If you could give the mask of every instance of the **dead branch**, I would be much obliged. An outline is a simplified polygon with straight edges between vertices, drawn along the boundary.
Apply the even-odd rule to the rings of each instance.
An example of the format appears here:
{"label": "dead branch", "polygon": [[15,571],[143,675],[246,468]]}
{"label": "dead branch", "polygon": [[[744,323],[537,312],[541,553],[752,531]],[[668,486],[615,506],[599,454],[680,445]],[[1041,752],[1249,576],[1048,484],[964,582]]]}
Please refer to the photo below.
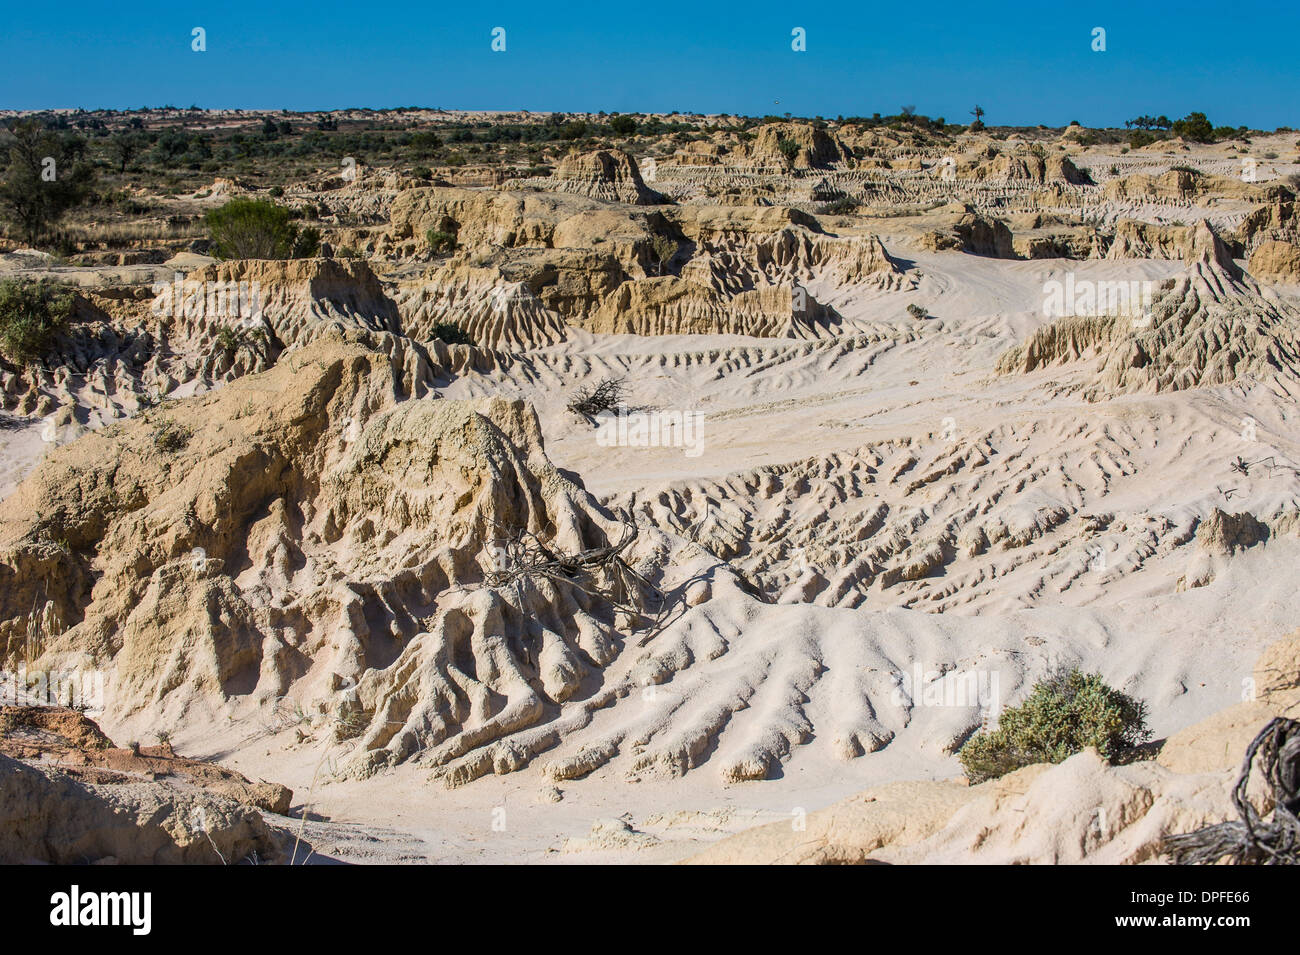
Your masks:
{"label": "dead branch", "polygon": [[650,595],[657,611],[664,601],[660,592],[624,560],[622,554],[639,536],[639,528],[634,521],[626,521],[621,539],[615,543],[587,549],[573,554],[567,553],[545,542],[534,533],[524,528],[501,528],[505,535],[490,543],[494,568],[483,575],[485,584],[495,588],[520,588],[540,578],[581,590],[591,596],[606,599],[617,608],[639,615],[647,614],[646,602],[641,599],[643,595]]}
{"label": "dead branch", "polygon": [[607,411],[615,410],[621,404],[625,404],[627,395],[626,378],[605,378],[594,386],[587,386],[580,388],[568,405],[569,410],[579,415],[594,416]]}
{"label": "dead branch", "polygon": [[[1231,799],[1241,819],[1209,826],[1193,832],[1165,837],[1163,847],[1176,864],[1215,864],[1225,861],[1237,864],[1300,864],[1300,740],[1300,721],[1279,717],[1270,721],[1249,745]],[[1252,771],[1257,761],[1274,805],[1271,819],[1264,819],[1250,802],[1247,794]]]}

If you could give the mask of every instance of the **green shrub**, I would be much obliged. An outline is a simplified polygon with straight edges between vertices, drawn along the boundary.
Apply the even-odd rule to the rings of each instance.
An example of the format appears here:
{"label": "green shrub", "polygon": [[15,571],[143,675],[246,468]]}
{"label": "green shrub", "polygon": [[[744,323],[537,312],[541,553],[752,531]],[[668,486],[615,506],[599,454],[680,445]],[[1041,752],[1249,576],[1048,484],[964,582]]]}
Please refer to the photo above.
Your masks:
{"label": "green shrub", "polygon": [[785,137],[780,137],[777,141],[777,147],[788,163],[793,164],[799,154],[800,148],[798,142],[793,139]]}
{"label": "green shrub", "polygon": [[219,349],[228,353],[232,353],[236,351],[242,343],[242,338],[237,330],[228,326],[223,326],[218,333],[216,339],[216,344]]}
{"label": "green shrub", "polygon": [[475,344],[473,339],[460,327],[450,322],[438,322],[433,325],[432,330],[433,337],[439,339],[447,344],[468,345]]}
{"label": "green shrub", "polygon": [[207,212],[205,218],[212,244],[213,254],[222,259],[283,259],[291,256],[299,230],[290,222],[291,214],[288,209],[263,200],[235,199]]}
{"label": "green shrub", "polygon": [[232,354],[245,347],[254,347],[265,344],[267,336],[264,330],[260,328],[251,329],[228,326],[222,326],[216,335],[215,344],[217,348],[228,354]]}
{"label": "green shrub", "polygon": [[638,121],[632,117],[621,115],[617,115],[610,118],[608,125],[613,133],[620,136],[630,136],[635,134],[638,127]]}
{"label": "green shrub", "polygon": [[291,247],[290,258],[312,258],[319,254],[321,243],[321,230],[314,227],[307,227],[296,231]]}
{"label": "green shrub", "polygon": [[42,357],[50,349],[54,338],[66,325],[73,313],[75,297],[72,291],[47,282],[27,282],[16,280],[0,281],[0,356],[15,365],[27,365]]}
{"label": "green shrub", "polygon": [[426,234],[427,243],[434,254],[451,253],[455,249],[457,242],[457,236],[455,232],[433,229],[429,229]]}
{"label": "green shrub", "polygon": [[656,235],[651,239],[651,254],[658,267],[658,274],[662,276],[667,266],[676,257],[679,247],[678,243],[669,237]]}
{"label": "green shrub", "polygon": [[844,197],[830,202],[824,205],[821,211],[826,214],[830,214],[845,215],[854,213],[858,207],[858,203],[850,197]]}
{"label": "green shrub", "polygon": [[1098,674],[1085,674],[1076,669],[1060,672],[1036,684],[1027,700],[1021,706],[1009,708],[1000,714],[997,729],[973,736],[958,753],[971,784],[978,783],[1035,763],[1058,763],[1088,747],[1095,747],[1104,758],[1112,760],[1151,736],[1146,724],[1146,704],[1106,685]]}

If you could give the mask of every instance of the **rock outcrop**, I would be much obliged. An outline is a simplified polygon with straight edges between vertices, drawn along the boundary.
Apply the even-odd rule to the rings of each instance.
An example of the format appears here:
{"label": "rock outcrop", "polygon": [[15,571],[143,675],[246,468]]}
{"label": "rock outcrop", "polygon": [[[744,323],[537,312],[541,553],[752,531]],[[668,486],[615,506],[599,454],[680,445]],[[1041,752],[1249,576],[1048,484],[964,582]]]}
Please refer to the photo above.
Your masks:
{"label": "rock outcrop", "polygon": [[578,571],[497,580],[501,550],[514,538],[535,540],[546,554],[577,554],[623,542],[633,529],[606,512],[546,460],[536,419],[528,405],[499,399],[476,402],[414,399],[411,380],[398,359],[364,346],[365,334],[336,332],[289,351],[272,370],[86,438],[52,455],[0,508],[0,648],[10,661],[29,635],[31,606],[46,606],[59,625],[44,640],[46,669],[105,668],[109,673],[105,714],[119,726],[191,725],[204,714],[251,715],[291,695],[304,711],[356,742],[351,767],[362,774],[422,752],[436,765],[456,764],[458,774],[491,771],[495,739],[541,722],[616,656],[628,629],[637,627],[639,587],[613,558]]}
{"label": "rock outcrop", "polygon": [[1210,226],[1204,222],[1193,231],[1187,254],[1194,262],[1185,274],[1166,284],[1153,297],[1149,308],[1126,312],[1067,316],[1039,329],[1028,340],[1003,354],[998,363],[999,373],[1023,372],[1093,356],[1099,357],[1098,381],[1084,390],[1087,397],[1129,392],[1157,392],[1226,384],[1246,379],[1265,381],[1295,378],[1300,372],[1300,344],[1295,307],[1269,293],[1243,274]]}
{"label": "rock outcrop", "polygon": [[276,862],[286,857],[282,841],[256,810],[202,791],[146,782],[90,785],[51,768],[35,767],[0,754],[0,864],[31,864],[81,865],[98,862],[130,864],[233,864],[251,860]]}
{"label": "rock outcrop", "polygon": [[602,200],[641,205],[662,203],[664,199],[643,183],[636,159],[619,149],[602,149],[584,153],[572,153],[561,160],[550,177],[535,179],[511,180],[508,185],[512,188],[539,188],[574,194]]}
{"label": "rock outcrop", "polygon": [[851,160],[852,155],[844,144],[825,130],[805,123],[774,123],[759,127],[755,133],[755,139],[748,146],[745,153],[749,161],[755,165],[766,167],[804,169],[828,168]]}

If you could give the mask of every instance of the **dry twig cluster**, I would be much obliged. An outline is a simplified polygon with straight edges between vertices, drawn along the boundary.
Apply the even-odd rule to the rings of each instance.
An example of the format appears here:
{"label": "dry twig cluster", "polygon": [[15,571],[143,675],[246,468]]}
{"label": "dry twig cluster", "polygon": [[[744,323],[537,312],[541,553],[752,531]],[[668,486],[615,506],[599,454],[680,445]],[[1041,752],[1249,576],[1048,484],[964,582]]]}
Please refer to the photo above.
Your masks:
{"label": "dry twig cluster", "polygon": [[603,412],[613,410],[626,403],[627,391],[625,378],[605,378],[594,386],[586,386],[580,389],[568,405],[569,410],[579,415],[594,416]]}
{"label": "dry twig cluster", "polygon": [[545,542],[534,533],[522,528],[500,528],[506,535],[490,543],[493,569],[485,574],[484,583],[495,588],[518,588],[538,578],[577,588],[591,595],[606,598],[617,608],[639,615],[659,610],[664,601],[659,591],[623,559],[622,555],[638,536],[639,530],[634,521],[624,524],[625,532],[618,542],[568,554]]}

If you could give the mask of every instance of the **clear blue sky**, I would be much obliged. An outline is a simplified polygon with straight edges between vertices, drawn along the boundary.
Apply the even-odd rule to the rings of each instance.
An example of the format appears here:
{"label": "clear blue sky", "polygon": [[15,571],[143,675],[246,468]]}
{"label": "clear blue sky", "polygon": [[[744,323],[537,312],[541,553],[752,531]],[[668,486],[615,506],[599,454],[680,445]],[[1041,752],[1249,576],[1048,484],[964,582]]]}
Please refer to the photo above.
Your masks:
{"label": "clear blue sky", "polygon": [[[669,3],[653,0],[606,0],[600,3],[444,3],[321,2],[100,3],[10,3],[0,39],[0,108],[179,106],[310,109],[409,105],[547,111],[685,111],[828,116],[897,112],[905,103],[925,114],[965,123],[974,103],[984,106],[990,124],[1116,125],[1137,114],[1205,112],[1216,125],[1300,126],[1300,0],[1216,0],[1067,3],[930,0],[908,3]],[[191,29],[206,28],[207,52],[191,51]],[[807,52],[791,51],[791,29],[806,29]],[[506,52],[492,53],[490,31],[506,28]],[[1106,28],[1106,52],[1092,52],[1092,29]]]}

